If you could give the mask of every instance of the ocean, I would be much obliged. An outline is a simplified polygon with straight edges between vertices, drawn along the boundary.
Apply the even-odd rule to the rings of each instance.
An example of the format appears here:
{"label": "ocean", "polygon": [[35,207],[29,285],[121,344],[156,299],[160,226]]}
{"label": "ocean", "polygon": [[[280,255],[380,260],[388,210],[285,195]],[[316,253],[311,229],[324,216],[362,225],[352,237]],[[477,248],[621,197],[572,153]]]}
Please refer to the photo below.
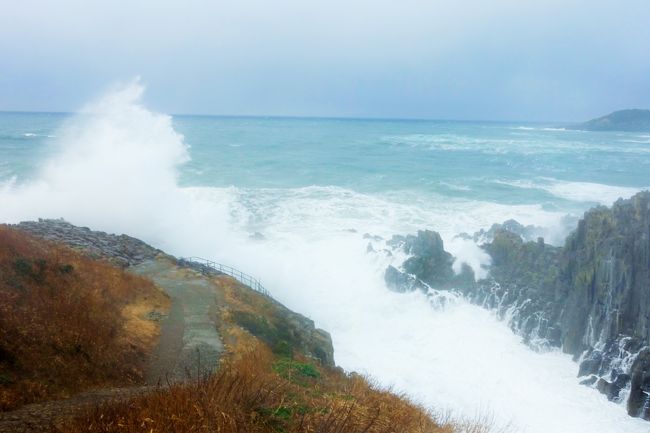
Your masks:
{"label": "ocean", "polygon": [[74,114],[0,113],[0,223],[40,218],[63,218],[75,224],[137,237],[178,256],[204,256],[258,277],[277,300],[311,318],[332,335],[337,365],[372,376],[381,386],[390,386],[432,409],[467,418],[479,418],[526,433],[632,433],[649,431],[648,423],[627,416],[624,405],[610,402],[595,390],[578,384],[577,364],[559,351],[534,352],[492,313],[451,294],[444,303],[433,302],[421,293],[400,294],[387,290],[382,274],[389,264],[400,264],[404,257],[384,251],[389,237],[429,229],[441,232],[446,248],[479,274],[487,272],[489,258],[474,243],[454,237],[461,232],[472,233],[509,219],[540,227],[549,243],[560,245],[584,212],[595,205],[609,205],[650,186],[650,134],[564,130],[561,123],[458,122],[454,121],[177,116],[152,112],[141,101],[143,89],[137,83],[106,95]]}

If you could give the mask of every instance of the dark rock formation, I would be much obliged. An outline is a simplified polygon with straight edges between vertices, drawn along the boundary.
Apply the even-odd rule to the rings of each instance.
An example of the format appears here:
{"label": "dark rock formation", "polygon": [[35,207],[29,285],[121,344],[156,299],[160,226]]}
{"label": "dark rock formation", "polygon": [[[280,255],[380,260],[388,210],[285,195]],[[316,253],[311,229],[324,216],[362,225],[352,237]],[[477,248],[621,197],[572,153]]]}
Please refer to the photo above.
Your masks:
{"label": "dark rock formation", "polygon": [[650,348],[647,347],[639,353],[634,362],[631,368],[631,389],[627,405],[629,414],[633,416],[637,416],[650,421]]}
{"label": "dark rock formation", "polygon": [[614,112],[608,115],[604,116],[576,125],[570,125],[565,128],[570,129],[593,131],[619,131],[642,132],[646,132],[650,131],[650,110],[638,109],[627,109]]}
{"label": "dark rock formation", "polygon": [[465,234],[467,238],[473,239],[476,242],[491,242],[497,233],[504,230],[520,236],[524,240],[534,240],[544,236],[546,234],[543,228],[531,225],[525,226],[513,219],[509,219],[501,224],[493,224],[489,230],[482,229],[471,236]]}
{"label": "dark rock formation", "polygon": [[412,255],[402,266],[406,278],[395,268],[386,271],[386,280],[394,285],[405,283],[406,290],[417,288],[417,280],[439,289],[452,288],[463,293],[473,302],[496,310],[499,317],[508,318],[510,326],[535,348],[560,347],[580,361],[579,376],[596,376],[584,379],[613,400],[618,399],[621,390],[630,387],[628,411],[633,416],[650,417],[650,349],[643,349],[650,346],[650,192],[642,192],[627,200],[619,200],[610,208],[598,207],[588,211],[562,247],[552,247],[541,240],[525,242],[518,233],[521,227],[513,224],[492,227],[492,241],[481,246],[493,258],[489,277],[479,281],[456,275],[450,270],[453,259],[444,249],[439,236],[433,232],[419,232],[417,237],[401,238],[406,252]]}
{"label": "dark rock formation", "polygon": [[385,279],[388,286],[397,291],[408,291],[427,288],[422,283],[435,288],[452,288],[465,285],[474,281],[474,274],[470,267],[462,266],[462,272],[457,276],[453,269],[454,257],[444,249],[444,244],[438,232],[427,230],[418,232],[417,236],[409,235],[405,237],[401,236],[394,236],[387,244],[394,248],[400,248],[406,253],[412,255],[402,265],[404,273],[391,266],[386,270]]}
{"label": "dark rock formation", "polygon": [[140,240],[126,235],[118,235],[97,231],[92,231],[88,228],[75,226],[63,220],[47,219],[40,219],[36,221],[22,222],[14,227],[38,237],[48,240],[62,243],[75,249],[82,250],[91,257],[106,259],[122,267],[135,266],[162,253],[162,251],[154,248]]}
{"label": "dark rock formation", "polygon": [[389,266],[386,270],[384,275],[385,281],[389,289],[399,292],[405,292],[412,291],[417,289],[426,290],[426,285],[422,283],[422,281],[412,275],[400,271],[393,266]]}

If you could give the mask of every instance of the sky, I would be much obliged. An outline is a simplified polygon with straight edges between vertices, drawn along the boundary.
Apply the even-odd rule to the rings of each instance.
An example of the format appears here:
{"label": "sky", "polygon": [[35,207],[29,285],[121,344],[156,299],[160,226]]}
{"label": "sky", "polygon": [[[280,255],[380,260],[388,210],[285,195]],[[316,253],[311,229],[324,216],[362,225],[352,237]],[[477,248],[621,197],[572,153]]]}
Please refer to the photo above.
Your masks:
{"label": "sky", "polygon": [[233,0],[103,0],[0,0],[0,111],[74,111],[115,84],[140,76],[147,87],[146,104],[162,113],[183,114],[419,118],[473,120],[582,121],[622,108],[650,108],[650,0]]}

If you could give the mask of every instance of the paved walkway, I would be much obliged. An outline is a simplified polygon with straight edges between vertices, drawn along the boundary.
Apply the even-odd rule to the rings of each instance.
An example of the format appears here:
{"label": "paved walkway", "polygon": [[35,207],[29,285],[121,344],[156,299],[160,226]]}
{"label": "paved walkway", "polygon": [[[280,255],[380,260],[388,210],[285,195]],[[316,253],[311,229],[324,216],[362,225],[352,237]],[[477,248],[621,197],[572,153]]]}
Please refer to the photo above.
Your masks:
{"label": "paved walkway", "polygon": [[172,298],[172,307],[169,315],[161,324],[161,337],[152,357],[151,365],[146,378],[149,385],[161,383],[182,381],[196,378],[212,372],[217,366],[223,347],[222,343],[216,329],[217,313],[217,295],[212,282],[201,274],[190,269],[178,268],[166,259],[150,260],[131,268],[133,272],[150,278]]}

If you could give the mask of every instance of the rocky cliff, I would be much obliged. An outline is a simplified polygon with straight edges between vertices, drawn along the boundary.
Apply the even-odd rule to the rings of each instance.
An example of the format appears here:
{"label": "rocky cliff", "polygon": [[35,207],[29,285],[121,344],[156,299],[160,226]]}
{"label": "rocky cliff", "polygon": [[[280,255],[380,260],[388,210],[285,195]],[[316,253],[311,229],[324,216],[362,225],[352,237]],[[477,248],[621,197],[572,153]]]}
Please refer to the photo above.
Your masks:
{"label": "rocky cliff", "polygon": [[643,192],[627,200],[619,200],[610,208],[598,207],[588,211],[562,247],[547,245],[541,237],[536,241],[524,241],[520,235],[507,229],[513,224],[493,227],[490,241],[481,246],[492,259],[488,278],[477,281],[470,277],[471,271],[466,268],[458,275],[452,271],[453,257],[446,252],[438,233],[423,230],[416,236],[394,238],[393,244],[412,256],[399,269],[392,267],[386,271],[386,283],[397,291],[434,288],[459,290],[473,302],[494,310],[534,348],[559,347],[579,362],[579,374],[584,384],[596,387],[610,399],[620,401],[627,398],[629,415],[650,419],[650,192]]}

